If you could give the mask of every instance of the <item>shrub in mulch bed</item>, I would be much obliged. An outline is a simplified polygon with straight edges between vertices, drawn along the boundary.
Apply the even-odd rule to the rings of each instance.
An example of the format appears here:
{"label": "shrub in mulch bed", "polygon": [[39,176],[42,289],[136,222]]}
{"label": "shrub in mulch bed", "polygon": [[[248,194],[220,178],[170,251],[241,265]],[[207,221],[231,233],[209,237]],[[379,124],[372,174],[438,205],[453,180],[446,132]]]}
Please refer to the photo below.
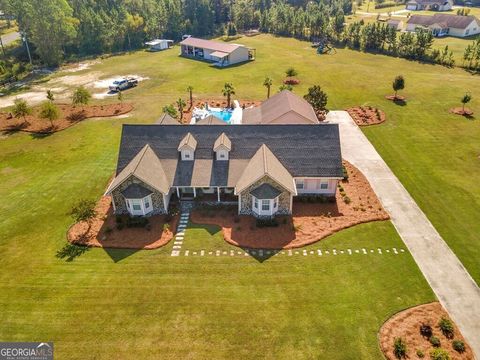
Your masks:
{"label": "shrub in mulch bed", "polygon": [[374,125],[379,124],[385,122],[386,117],[384,112],[376,108],[369,106],[359,106],[357,107],[353,107],[346,110],[358,126],[363,126]]}
{"label": "shrub in mulch bed", "polygon": [[[396,360],[402,358],[412,359],[425,358],[442,360],[446,359],[457,360],[472,360],[474,359],[471,349],[465,342],[456,325],[448,318],[448,315],[439,302],[434,302],[413,307],[400,312],[394,315],[383,324],[378,335],[379,340],[382,351],[388,360]],[[395,340],[400,338],[402,339],[405,351],[403,357],[399,357],[398,348],[398,341]]]}

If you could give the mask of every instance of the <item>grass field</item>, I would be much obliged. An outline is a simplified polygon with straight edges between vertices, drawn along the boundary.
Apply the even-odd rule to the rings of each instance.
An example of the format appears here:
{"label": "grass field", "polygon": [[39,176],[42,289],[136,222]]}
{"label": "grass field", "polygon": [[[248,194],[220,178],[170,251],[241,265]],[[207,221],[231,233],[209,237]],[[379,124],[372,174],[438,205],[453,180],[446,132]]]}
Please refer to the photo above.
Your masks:
{"label": "grass field", "polygon": [[[433,300],[434,296],[408,253],[397,256],[305,257],[276,257],[260,263],[250,257],[170,258],[169,247],[154,251],[106,251],[93,248],[70,263],[54,256],[65,245],[65,232],[71,222],[66,213],[79,198],[99,198],[114,170],[122,122],[151,122],[160,115],[162,106],[180,97],[187,98],[186,87],[193,84],[196,97],[219,97],[224,81],[233,82],[239,99],[263,99],[266,91],[261,85],[265,76],[271,76],[278,88],[288,66],[295,66],[302,82],[294,91],[302,96],[311,84],[320,84],[329,93],[329,108],[338,109],[360,104],[378,106],[386,112],[388,119],[384,125],[364,129],[367,135],[475,279],[479,283],[480,231],[479,143],[480,131],[478,121],[450,115],[447,109],[457,105],[462,94],[468,90],[473,94],[471,109],[480,114],[478,78],[463,71],[339,49],[336,55],[319,56],[304,42],[261,35],[236,41],[258,48],[256,62],[221,70],[209,67],[206,63],[178,58],[178,48],[160,53],[141,52],[111,57],[78,74],[101,72],[104,78],[118,75],[137,74],[151,78],[135,89],[124,92],[125,100],[137,104],[132,118],[120,120],[89,120],[47,138],[18,134],[0,139],[0,299],[2,311],[0,340],[54,340],[60,358],[126,358],[244,358],[287,358],[378,359],[380,355],[375,334],[383,320],[406,306]],[[329,238],[311,248],[401,247],[401,242],[389,221],[354,227]],[[199,248],[204,246],[227,248],[214,228],[209,232],[200,227],[187,231],[184,247]],[[382,97],[391,91],[391,80],[400,72],[406,79],[407,106],[400,107],[387,101]]]}

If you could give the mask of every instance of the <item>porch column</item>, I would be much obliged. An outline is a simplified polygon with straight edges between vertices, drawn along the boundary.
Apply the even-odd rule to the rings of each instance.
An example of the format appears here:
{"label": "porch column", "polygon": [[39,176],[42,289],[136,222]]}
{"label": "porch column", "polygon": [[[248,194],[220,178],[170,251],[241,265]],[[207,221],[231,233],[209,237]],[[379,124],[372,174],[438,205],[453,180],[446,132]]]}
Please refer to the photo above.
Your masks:
{"label": "porch column", "polygon": [[193,187],[193,193],[194,199],[196,196],[196,189],[197,188]]}
{"label": "porch column", "polygon": [[177,198],[178,197],[180,200],[180,194],[179,187],[176,187]]}
{"label": "porch column", "polygon": [[113,196],[114,195],[111,195],[112,203],[114,214],[116,211],[116,207],[115,200]]}
{"label": "porch column", "polygon": [[217,201],[220,202],[220,187],[217,187]]}

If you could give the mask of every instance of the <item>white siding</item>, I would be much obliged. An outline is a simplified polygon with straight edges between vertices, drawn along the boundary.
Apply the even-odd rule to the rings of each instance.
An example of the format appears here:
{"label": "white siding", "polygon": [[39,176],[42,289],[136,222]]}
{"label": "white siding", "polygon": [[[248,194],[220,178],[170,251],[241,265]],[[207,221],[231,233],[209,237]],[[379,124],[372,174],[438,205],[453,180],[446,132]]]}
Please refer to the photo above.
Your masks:
{"label": "white siding", "polygon": [[[297,187],[297,195],[306,194],[317,194],[334,195],[336,192],[336,188],[338,183],[338,179],[322,178],[294,178],[297,184],[297,180],[302,181],[304,185],[302,190]],[[322,182],[328,184],[327,188],[323,189],[321,187]]]}
{"label": "white siding", "polygon": [[229,64],[233,64],[241,62],[244,62],[249,60],[249,52],[248,48],[241,46],[233,51],[229,56]]}

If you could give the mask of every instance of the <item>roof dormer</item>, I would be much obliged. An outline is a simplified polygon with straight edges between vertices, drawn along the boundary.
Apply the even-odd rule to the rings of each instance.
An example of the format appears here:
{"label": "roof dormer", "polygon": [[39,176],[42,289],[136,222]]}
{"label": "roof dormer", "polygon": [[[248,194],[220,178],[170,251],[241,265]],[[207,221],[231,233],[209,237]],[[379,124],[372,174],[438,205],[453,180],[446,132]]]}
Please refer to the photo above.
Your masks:
{"label": "roof dormer", "polygon": [[225,161],[229,159],[229,153],[231,150],[232,145],[230,140],[226,135],[225,133],[222,133],[216,140],[214,144],[214,148],[213,149],[216,154],[216,160],[225,160]]}
{"label": "roof dormer", "polygon": [[194,154],[197,144],[197,142],[191,133],[187,133],[187,134],[181,141],[178,147],[178,150],[181,154],[181,159],[184,160],[189,161],[193,161],[194,159]]}

